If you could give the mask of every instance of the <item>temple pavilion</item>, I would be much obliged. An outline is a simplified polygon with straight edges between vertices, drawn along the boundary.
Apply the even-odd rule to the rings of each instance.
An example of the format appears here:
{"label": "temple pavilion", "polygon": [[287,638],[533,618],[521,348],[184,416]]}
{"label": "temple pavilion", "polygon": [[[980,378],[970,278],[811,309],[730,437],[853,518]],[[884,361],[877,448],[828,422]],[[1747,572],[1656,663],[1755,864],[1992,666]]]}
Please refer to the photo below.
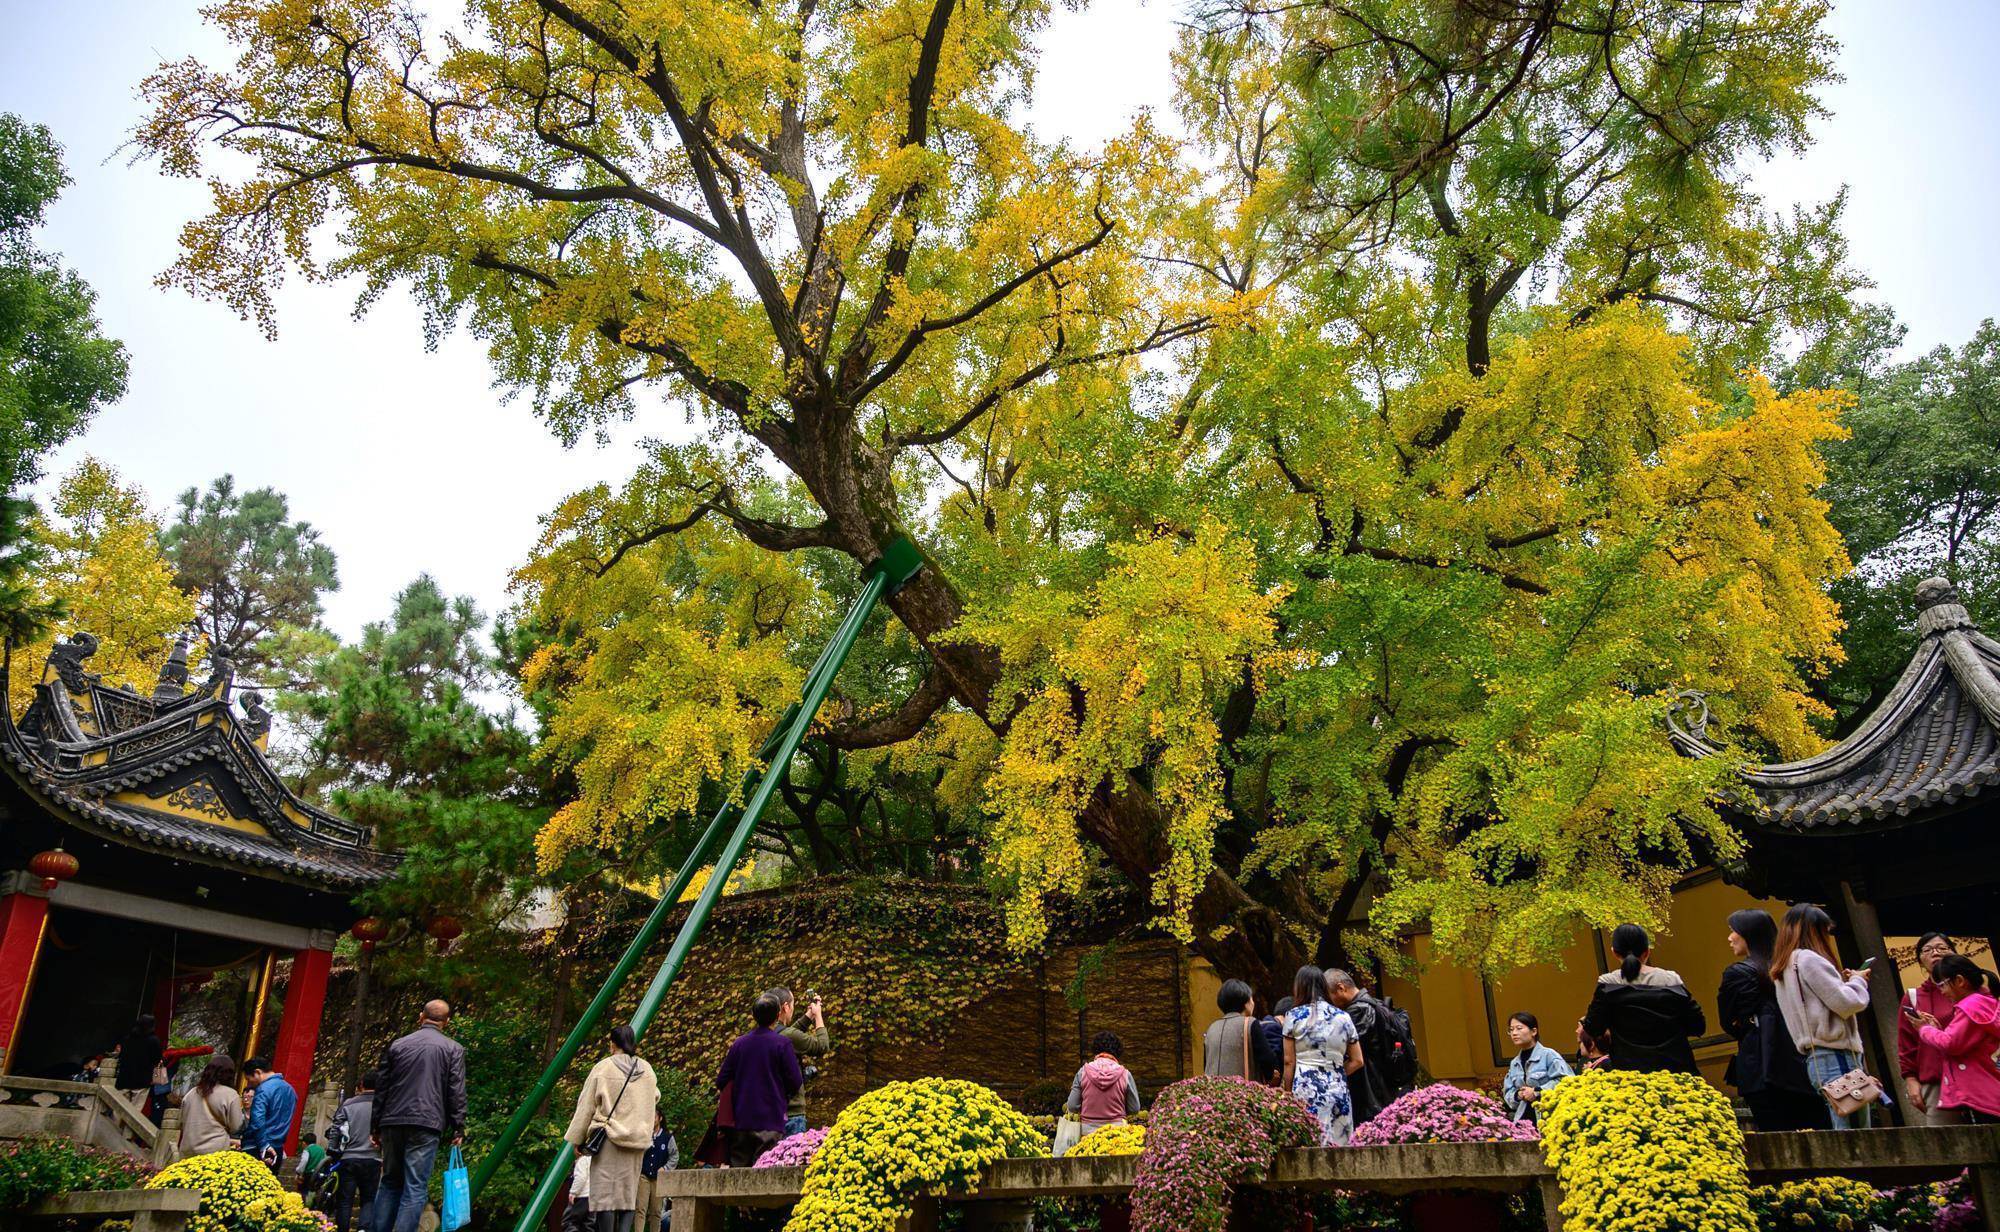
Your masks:
{"label": "temple pavilion", "polygon": [[[304,1098],[310,1084],[335,941],[357,918],[353,897],[389,876],[395,858],[374,849],[368,830],[316,808],[287,789],[266,758],[272,716],[256,691],[234,689],[231,666],[217,659],[205,681],[190,684],[187,639],[177,642],[150,694],[108,685],[88,667],[98,639],[79,632],[53,647],[31,701],[18,718],[0,705],[0,1066],[15,1075],[68,1077],[87,1057],[109,1051],[142,1013],[154,1013],[162,1039],[170,1030],[178,999],[219,971],[247,966],[255,998],[241,1055],[268,1054]],[[290,964],[280,1006],[271,995],[282,964]]]}
{"label": "temple pavilion", "polygon": [[[1789,763],[1740,767],[1730,811],[1747,841],[1745,856],[1721,871],[1729,880],[1760,899],[1820,902],[1833,914],[1844,959],[1856,966],[1872,958],[1883,972],[1896,970],[1886,938],[1915,936],[1930,930],[1993,940],[2000,956],[2000,643],[1976,629],[1952,584],[1936,577],[1917,587],[1917,649],[1891,692],[1850,734],[1811,758]],[[1873,1072],[1893,1075],[1897,1017],[1895,981],[1874,978]],[[1705,737],[1705,706],[1691,695],[1673,717],[1675,742],[1692,757],[1720,755]]]}

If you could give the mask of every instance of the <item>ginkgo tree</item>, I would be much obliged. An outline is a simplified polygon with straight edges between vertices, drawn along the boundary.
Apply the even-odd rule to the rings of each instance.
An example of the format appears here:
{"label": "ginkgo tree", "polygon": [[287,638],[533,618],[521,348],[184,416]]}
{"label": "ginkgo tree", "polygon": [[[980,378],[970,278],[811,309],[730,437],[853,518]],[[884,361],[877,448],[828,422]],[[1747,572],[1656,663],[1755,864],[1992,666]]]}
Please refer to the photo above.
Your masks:
{"label": "ginkgo tree", "polygon": [[[169,281],[269,322],[287,273],[408,288],[435,331],[465,326],[566,440],[641,409],[644,386],[699,414],[704,440],[654,444],[630,485],[585,491],[557,511],[522,580],[537,627],[564,630],[530,678],[560,695],[549,750],[576,767],[582,795],[544,833],[545,860],[576,844],[622,844],[738,776],[836,604],[805,559],[869,563],[893,535],[913,535],[929,566],[889,603],[907,644],[884,653],[869,696],[821,718],[826,743],[950,762],[938,784],[990,819],[985,856],[1012,887],[1016,937],[1035,940],[1045,894],[1073,889],[1099,856],[1149,890],[1167,926],[1260,983],[1343,934],[1355,888],[1386,863],[1401,880],[1381,919],[1431,922],[1446,949],[1539,944],[1578,921],[1658,912],[1660,876],[1731,840],[1708,803],[1712,770],[1677,762],[1654,725],[1664,690],[1704,686],[1731,730],[1787,748],[1811,741],[1798,675],[1832,652],[1823,585],[1843,560],[1812,493],[1833,401],[1715,380],[1718,356],[1745,356],[1746,304],[1787,328],[1814,314],[1768,307],[1798,249],[1747,213],[1742,163],[1801,130],[1826,69],[1819,8],[1746,0],[1732,20],[1765,36],[1708,37],[1714,4],[1411,0],[1232,14],[1188,29],[1176,56],[1182,140],[1143,118],[1096,150],[1046,140],[1015,122],[1048,6],[964,1],[482,0],[447,30],[388,0],[226,0],[208,13],[242,52],[233,68],[170,62],[144,85],[153,109],[135,139],[171,172],[196,175],[218,150],[214,211],[190,223]],[[1411,211],[1443,190],[1516,203],[1465,236]],[[1548,172],[1482,151],[1509,141],[1549,150],[1565,176],[1612,186],[1548,198]],[[1606,133],[1574,167],[1553,115],[1596,109]],[[1717,286],[1716,328],[1677,338],[1658,310],[1701,311],[1687,283]],[[1734,83],[1685,98],[1690,133],[1646,135],[1674,83]],[[1783,302],[1834,307],[1842,289],[1835,269]],[[1658,277],[1595,278],[1623,244]],[[1506,938],[1479,923],[1500,909],[1522,921]]]}

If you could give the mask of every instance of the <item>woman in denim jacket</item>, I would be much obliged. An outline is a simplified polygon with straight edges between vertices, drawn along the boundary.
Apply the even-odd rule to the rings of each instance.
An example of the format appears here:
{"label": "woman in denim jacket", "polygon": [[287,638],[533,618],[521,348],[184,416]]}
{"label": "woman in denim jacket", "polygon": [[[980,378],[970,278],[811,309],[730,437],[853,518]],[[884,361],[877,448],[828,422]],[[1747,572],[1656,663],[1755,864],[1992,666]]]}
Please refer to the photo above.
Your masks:
{"label": "woman in denim jacket", "polygon": [[1534,1014],[1523,1011],[1511,1015],[1508,1025],[1509,1038],[1519,1051],[1510,1063],[1502,1086],[1502,1105],[1512,1120],[1533,1122],[1537,1120],[1536,1106],[1541,1094],[1574,1072],[1560,1054],[1540,1043],[1538,1020]]}

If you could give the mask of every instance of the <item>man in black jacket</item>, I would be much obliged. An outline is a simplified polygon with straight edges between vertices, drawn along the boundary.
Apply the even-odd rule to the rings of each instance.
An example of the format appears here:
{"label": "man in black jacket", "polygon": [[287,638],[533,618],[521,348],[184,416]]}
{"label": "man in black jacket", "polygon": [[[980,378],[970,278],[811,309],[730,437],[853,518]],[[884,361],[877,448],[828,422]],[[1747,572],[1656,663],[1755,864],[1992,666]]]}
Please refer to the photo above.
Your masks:
{"label": "man in black jacket", "polygon": [[1364,1062],[1363,1068],[1348,1077],[1356,1126],[1368,1122],[1408,1089],[1401,1081],[1397,1059],[1398,1046],[1407,1047],[1392,1007],[1363,990],[1350,972],[1331,968],[1324,974],[1330,1000],[1347,1013],[1357,1029]]}
{"label": "man in black jacket", "polygon": [[466,1108],[464,1048],[445,1034],[451,1009],[442,999],[426,1002],[415,1030],[391,1043],[379,1072],[380,1082],[374,1101],[373,1136],[381,1150],[381,1177],[371,1226],[372,1232],[417,1232],[441,1141],[448,1137],[455,1146],[462,1142]]}

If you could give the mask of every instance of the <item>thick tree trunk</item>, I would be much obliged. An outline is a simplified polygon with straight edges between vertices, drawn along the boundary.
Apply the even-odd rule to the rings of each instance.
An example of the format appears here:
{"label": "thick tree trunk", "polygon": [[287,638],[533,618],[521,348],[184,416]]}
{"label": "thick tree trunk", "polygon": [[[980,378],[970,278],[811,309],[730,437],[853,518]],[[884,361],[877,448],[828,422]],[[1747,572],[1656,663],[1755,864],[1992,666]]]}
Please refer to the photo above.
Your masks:
{"label": "thick tree trunk", "polygon": [[[836,412],[813,417],[816,426],[795,431],[784,459],[814,495],[842,549],[864,565],[879,557],[882,545],[902,533],[888,455],[872,448],[853,433],[851,416]],[[1288,925],[1319,926],[1319,912],[1288,920],[1284,905],[1296,913],[1307,906],[1298,887],[1279,884],[1293,901],[1275,906],[1260,901],[1224,869],[1214,870],[1192,905],[1190,921],[1197,951],[1227,977],[1246,979],[1270,1002],[1289,993],[1292,974],[1308,958],[1308,948]],[[927,567],[887,602],[946,677],[952,697],[1001,733],[1011,715],[995,712],[995,695],[1002,670],[994,649],[942,640],[962,620],[964,602],[940,569],[927,559]],[[1134,883],[1147,890],[1167,859],[1165,827],[1149,792],[1130,776],[1117,793],[1101,786],[1079,819],[1080,830]]]}

